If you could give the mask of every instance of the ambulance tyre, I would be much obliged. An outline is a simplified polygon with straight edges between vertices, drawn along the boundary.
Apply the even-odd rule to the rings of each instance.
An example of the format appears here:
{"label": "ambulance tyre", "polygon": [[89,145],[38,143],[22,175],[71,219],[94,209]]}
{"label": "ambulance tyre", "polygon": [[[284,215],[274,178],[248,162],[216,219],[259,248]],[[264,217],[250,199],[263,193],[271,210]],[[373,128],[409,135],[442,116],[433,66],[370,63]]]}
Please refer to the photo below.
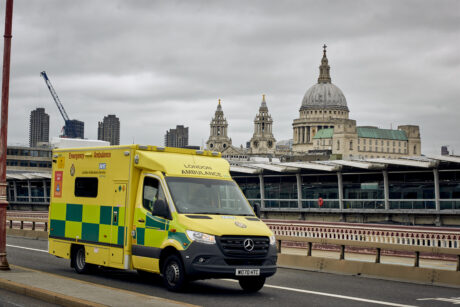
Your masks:
{"label": "ambulance tyre", "polygon": [[185,270],[181,260],[177,255],[173,254],[167,257],[164,263],[163,269],[162,274],[163,272],[163,280],[166,287],[169,291],[177,292],[182,290],[185,286],[187,281],[185,274]]}
{"label": "ambulance tyre", "polygon": [[84,246],[80,246],[74,251],[73,255],[74,259],[73,258],[73,263],[75,271],[79,274],[83,274],[89,272],[91,268],[91,264],[86,263],[85,250]]}
{"label": "ambulance tyre", "polygon": [[264,277],[244,277],[239,279],[239,283],[242,289],[246,292],[252,293],[255,292],[259,291],[264,285],[266,278]]}

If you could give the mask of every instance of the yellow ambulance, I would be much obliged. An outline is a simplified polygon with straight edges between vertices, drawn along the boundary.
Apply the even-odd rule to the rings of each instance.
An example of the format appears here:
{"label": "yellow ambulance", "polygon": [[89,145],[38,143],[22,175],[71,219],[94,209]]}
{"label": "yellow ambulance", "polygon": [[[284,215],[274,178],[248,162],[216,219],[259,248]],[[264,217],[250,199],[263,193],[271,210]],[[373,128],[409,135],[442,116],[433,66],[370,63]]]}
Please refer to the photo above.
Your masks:
{"label": "yellow ambulance", "polygon": [[161,274],[166,287],[173,291],[181,290],[188,281],[209,278],[228,278],[237,279],[244,291],[255,292],[262,288],[267,277],[275,274],[277,257],[276,242],[273,233],[256,215],[236,183],[231,179],[228,162],[220,157],[220,153],[206,151],[150,146],[130,145],[93,148],[55,149],[53,155],[51,198],[49,213],[49,253],[58,257],[70,259],[71,265],[77,273],[84,273],[96,266],[108,267]]}

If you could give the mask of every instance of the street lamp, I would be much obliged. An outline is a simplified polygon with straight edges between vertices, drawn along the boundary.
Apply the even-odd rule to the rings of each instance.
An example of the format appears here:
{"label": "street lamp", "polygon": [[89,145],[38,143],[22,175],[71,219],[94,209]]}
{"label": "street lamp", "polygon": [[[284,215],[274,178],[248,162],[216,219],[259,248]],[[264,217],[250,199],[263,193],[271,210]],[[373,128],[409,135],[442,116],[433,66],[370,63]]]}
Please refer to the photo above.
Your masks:
{"label": "street lamp", "polygon": [[9,270],[9,266],[6,255],[6,210],[8,205],[7,198],[6,167],[7,145],[8,110],[9,87],[10,65],[10,61],[12,29],[13,0],[6,0],[5,24],[4,45],[3,70],[1,106],[0,151],[0,270]]}

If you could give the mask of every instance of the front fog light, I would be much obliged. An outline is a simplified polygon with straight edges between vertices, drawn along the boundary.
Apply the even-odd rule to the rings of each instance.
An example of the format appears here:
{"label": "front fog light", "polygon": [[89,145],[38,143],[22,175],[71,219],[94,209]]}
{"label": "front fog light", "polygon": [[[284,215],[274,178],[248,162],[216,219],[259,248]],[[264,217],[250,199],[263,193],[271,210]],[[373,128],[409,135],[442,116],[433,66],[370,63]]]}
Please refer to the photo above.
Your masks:
{"label": "front fog light", "polygon": [[269,237],[270,241],[270,245],[276,245],[276,240],[275,235],[272,235]]}
{"label": "front fog light", "polygon": [[209,244],[214,244],[216,243],[215,236],[213,235],[203,233],[190,230],[187,230],[186,233],[188,237],[191,241],[195,241],[200,243]]}

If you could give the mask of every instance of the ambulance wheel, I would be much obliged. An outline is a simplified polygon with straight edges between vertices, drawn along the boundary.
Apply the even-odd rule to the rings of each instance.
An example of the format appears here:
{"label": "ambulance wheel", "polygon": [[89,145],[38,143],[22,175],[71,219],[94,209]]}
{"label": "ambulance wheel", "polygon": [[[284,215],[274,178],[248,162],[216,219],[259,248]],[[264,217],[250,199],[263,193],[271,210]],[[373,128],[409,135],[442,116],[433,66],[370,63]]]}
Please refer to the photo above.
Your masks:
{"label": "ambulance wheel", "polygon": [[260,290],[264,285],[266,278],[264,277],[244,277],[239,279],[239,283],[242,289],[246,292],[256,292]]}
{"label": "ambulance wheel", "polygon": [[169,291],[180,291],[186,286],[186,281],[185,270],[181,260],[178,256],[173,254],[173,255],[168,256],[164,263],[163,270],[163,280],[166,287]]}
{"label": "ambulance wheel", "polygon": [[86,249],[82,246],[77,248],[73,255],[74,259],[73,258],[74,267],[75,271],[80,274],[86,273],[90,270],[91,266],[90,264],[86,263],[85,250]]}

